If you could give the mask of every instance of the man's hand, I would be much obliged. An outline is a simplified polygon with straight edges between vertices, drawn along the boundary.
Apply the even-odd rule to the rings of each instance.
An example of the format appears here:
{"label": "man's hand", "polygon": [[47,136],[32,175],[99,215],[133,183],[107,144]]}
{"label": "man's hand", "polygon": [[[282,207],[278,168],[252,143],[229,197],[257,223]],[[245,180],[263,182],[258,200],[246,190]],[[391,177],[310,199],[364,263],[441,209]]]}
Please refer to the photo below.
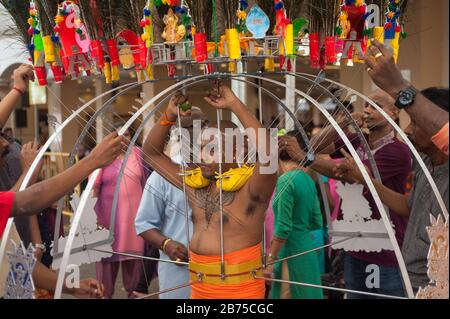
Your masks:
{"label": "man's hand", "polygon": [[34,77],[33,66],[32,65],[24,64],[21,65],[21,66],[14,71],[13,76],[14,86],[23,92],[27,91],[29,83],[30,80],[34,82],[35,75]]}
{"label": "man's hand", "polygon": [[29,169],[36,158],[40,150],[40,145],[37,143],[33,142],[29,142],[22,147],[21,154],[21,161],[22,171],[26,171]]}
{"label": "man's hand", "polygon": [[178,90],[172,97],[169,102],[169,104],[166,112],[167,118],[167,120],[174,122],[178,117],[178,112],[180,112],[180,117],[190,116],[192,110],[184,111],[179,106],[189,100],[188,99],[188,98],[180,92]]}
{"label": "man's hand", "polygon": [[118,136],[118,132],[113,132],[104,139],[101,143],[97,145],[94,149],[85,159],[90,161],[94,168],[102,168],[110,164],[121,154],[125,141],[122,136]]}
{"label": "man's hand", "polygon": [[333,170],[335,173],[337,178],[344,181],[352,184],[354,183],[361,184],[365,184],[365,181],[363,175],[360,170],[352,156],[347,153],[344,149],[341,149],[341,154],[345,157],[344,161],[336,166]]}
{"label": "man's hand", "polygon": [[209,96],[204,98],[206,102],[212,106],[217,109],[231,109],[236,106],[241,102],[239,100],[230,88],[221,83],[213,83],[213,88]]}
{"label": "man's hand", "polygon": [[172,261],[177,261],[188,262],[188,252],[186,247],[182,244],[178,242],[172,240],[167,243],[167,244],[165,248],[165,252],[169,257]]}
{"label": "man's hand", "polygon": [[104,286],[100,282],[95,279],[85,279],[80,281],[80,287],[78,288],[73,289],[72,295],[77,298],[82,299],[102,299],[104,296]]}
{"label": "man's hand", "polygon": [[394,98],[397,98],[398,92],[409,87],[410,85],[403,77],[398,67],[395,63],[394,57],[390,50],[378,41],[373,39],[372,45],[369,49],[369,54],[364,58],[365,62],[368,67],[368,73],[376,85],[381,89],[389,94]]}
{"label": "man's hand", "polygon": [[284,136],[279,138],[279,151],[280,153],[284,151],[288,153],[288,154],[292,159],[293,160],[299,163],[303,162],[306,156],[306,152],[301,149],[295,137],[288,136]]}
{"label": "man's hand", "polygon": [[[345,114],[341,113],[339,113],[336,117],[336,121],[341,128],[345,129],[352,123],[350,118],[348,118]],[[363,128],[365,124],[364,121],[364,114],[360,112],[355,112],[351,114],[351,115],[353,119],[360,128]]]}

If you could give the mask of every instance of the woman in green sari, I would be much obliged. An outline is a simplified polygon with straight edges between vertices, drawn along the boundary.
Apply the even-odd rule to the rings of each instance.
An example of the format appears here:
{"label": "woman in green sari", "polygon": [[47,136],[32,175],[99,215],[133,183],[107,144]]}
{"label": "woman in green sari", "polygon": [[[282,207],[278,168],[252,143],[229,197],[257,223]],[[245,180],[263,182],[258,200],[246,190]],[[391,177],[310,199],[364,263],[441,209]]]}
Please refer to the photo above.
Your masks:
{"label": "woman in green sari", "polygon": [[[323,228],[322,216],[316,187],[314,182],[304,169],[299,168],[299,164],[292,160],[286,152],[281,152],[280,157],[280,174],[272,206],[273,206],[275,220],[274,225],[274,233],[269,258],[269,262],[301,253],[316,248],[314,236],[320,236],[321,232],[316,231]],[[321,252],[312,252],[268,267],[265,273],[273,273],[273,278],[308,284],[321,285],[321,278],[319,258]],[[277,283],[273,283],[270,296],[273,299],[323,299],[323,289],[302,286]]]}

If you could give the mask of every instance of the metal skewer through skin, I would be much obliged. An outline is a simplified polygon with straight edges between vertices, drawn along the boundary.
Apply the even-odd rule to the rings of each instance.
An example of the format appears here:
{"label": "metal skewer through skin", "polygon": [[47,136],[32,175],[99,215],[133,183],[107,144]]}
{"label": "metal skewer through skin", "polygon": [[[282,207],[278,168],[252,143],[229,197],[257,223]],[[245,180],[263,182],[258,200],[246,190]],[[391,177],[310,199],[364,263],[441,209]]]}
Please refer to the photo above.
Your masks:
{"label": "metal skewer through skin", "polygon": [[109,254],[126,257],[136,258],[144,260],[163,262],[168,264],[172,264],[180,266],[187,266],[190,264],[189,263],[182,261],[165,260],[165,259],[149,257],[140,255],[126,253],[122,253],[114,251],[110,251],[102,249],[94,248],[84,248],[87,250],[95,251],[101,253]]}
{"label": "metal skewer through skin", "polygon": [[[183,176],[182,181],[182,188],[184,196],[185,221],[185,228],[187,244],[188,256],[188,260],[190,260],[190,242],[189,221],[189,214],[188,199],[186,186],[186,182],[184,176],[186,176],[186,163],[184,163],[184,161],[182,151],[182,147],[180,147],[180,163],[182,171]],[[181,109],[177,108],[178,116],[179,136],[181,145],[183,145],[183,136],[182,132],[181,119],[180,110]]]}
{"label": "metal skewer through skin", "polygon": [[[263,227],[263,231],[262,248],[263,252],[262,263],[264,269],[266,268],[267,264],[267,252],[266,243],[267,239],[266,222],[266,215],[264,220]],[[259,116],[260,122],[264,127],[263,115],[262,94],[262,84],[261,80],[258,80],[258,100]]]}
{"label": "metal skewer through skin", "polygon": [[[217,109],[217,123],[219,151],[219,196],[220,218],[220,247],[221,269],[221,279],[225,282],[226,274],[225,264],[224,251],[224,224],[223,217],[224,219],[223,208],[223,181],[222,176],[223,172],[222,167],[222,138],[221,125],[222,117],[221,110]],[[219,93],[220,95],[220,90]]]}
{"label": "metal skewer through skin", "polygon": [[294,259],[308,254],[314,252],[339,244],[346,242],[355,238],[360,238],[364,236],[360,233],[359,234],[353,235],[347,238],[345,238],[336,242],[328,244],[315,248],[290,256],[273,261],[267,264],[268,265],[276,264],[285,261]]}
{"label": "metal skewer through skin", "polygon": [[175,261],[169,260],[165,260],[160,258],[156,258],[139,255],[135,254],[125,253],[110,251],[105,250],[96,248],[86,248],[86,250],[96,251],[97,252],[111,254],[119,256],[129,257],[136,258],[144,260],[154,261],[168,263],[182,266],[186,266],[190,264],[187,262]]}

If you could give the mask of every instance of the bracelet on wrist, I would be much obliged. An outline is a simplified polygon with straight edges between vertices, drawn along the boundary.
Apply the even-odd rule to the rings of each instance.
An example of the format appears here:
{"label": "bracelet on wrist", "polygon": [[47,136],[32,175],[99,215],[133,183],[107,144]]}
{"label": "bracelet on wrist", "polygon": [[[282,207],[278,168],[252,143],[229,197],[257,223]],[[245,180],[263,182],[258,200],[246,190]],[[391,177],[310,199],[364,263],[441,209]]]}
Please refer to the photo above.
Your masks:
{"label": "bracelet on wrist", "polygon": [[11,89],[14,91],[17,91],[20,95],[24,95],[26,93],[24,91],[15,86]]}
{"label": "bracelet on wrist", "polygon": [[168,117],[167,112],[164,112],[164,118],[160,121],[160,125],[163,126],[172,126],[176,124],[177,123],[173,121],[169,121]]}
{"label": "bracelet on wrist", "polygon": [[166,253],[166,250],[167,244],[171,241],[173,240],[170,238],[166,238],[163,242],[161,246],[161,250],[165,253]]}

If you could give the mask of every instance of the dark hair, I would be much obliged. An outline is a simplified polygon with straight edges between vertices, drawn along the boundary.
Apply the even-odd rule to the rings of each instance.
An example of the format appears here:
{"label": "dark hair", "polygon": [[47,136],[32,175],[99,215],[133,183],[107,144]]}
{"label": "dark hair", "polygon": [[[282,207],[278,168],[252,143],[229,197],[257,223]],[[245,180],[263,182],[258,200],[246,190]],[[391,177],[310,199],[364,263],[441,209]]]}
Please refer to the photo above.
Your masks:
{"label": "dark hair", "polygon": [[[302,134],[298,131],[291,131],[286,134],[286,136],[293,137],[295,137],[301,149],[305,150],[307,148],[306,141],[304,141]],[[285,151],[284,151],[280,153],[279,158],[282,161],[291,161],[292,159],[289,154]]]}
{"label": "dark hair", "polygon": [[435,87],[431,87],[426,89],[421,92],[424,96],[439,107],[447,112],[449,111],[449,89],[439,88]]}

